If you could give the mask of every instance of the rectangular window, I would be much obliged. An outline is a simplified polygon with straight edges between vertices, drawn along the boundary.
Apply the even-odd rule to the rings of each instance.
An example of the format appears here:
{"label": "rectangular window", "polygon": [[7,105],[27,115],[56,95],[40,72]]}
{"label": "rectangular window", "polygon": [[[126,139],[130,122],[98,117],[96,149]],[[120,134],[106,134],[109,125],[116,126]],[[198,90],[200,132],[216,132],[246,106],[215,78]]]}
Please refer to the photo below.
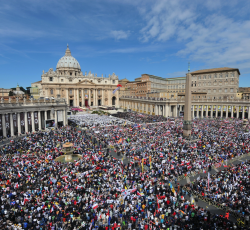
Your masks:
{"label": "rectangular window", "polygon": [[49,81],[53,81],[53,77],[49,77]]}
{"label": "rectangular window", "polygon": [[61,79],[61,82],[65,81],[63,80],[65,79]]}
{"label": "rectangular window", "polygon": [[216,93],[216,89],[213,89],[213,92]]}
{"label": "rectangular window", "polygon": [[69,92],[69,94],[73,95],[72,94],[72,89],[70,89]]}
{"label": "rectangular window", "polygon": [[85,88],[85,93],[87,93],[87,90]]}
{"label": "rectangular window", "polygon": [[231,87],[230,92],[233,93],[233,88],[232,89]]}
{"label": "rectangular window", "polygon": [[72,82],[71,78],[69,81],[70,82]]}
{"label": "rectangular window", "polygon": [[225,93],[227,93],[227,88],[225,88]]}

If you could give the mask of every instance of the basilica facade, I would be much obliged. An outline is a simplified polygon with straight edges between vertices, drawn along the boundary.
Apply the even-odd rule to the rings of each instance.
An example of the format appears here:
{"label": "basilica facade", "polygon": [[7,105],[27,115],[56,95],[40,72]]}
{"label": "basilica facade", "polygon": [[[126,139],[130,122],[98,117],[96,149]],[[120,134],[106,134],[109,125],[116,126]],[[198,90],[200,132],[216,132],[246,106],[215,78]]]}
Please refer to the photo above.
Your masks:
{"label": "basilica facade", "polygon": [[41,81],[35,82],[31,84],[31,95],[35,98],[65,98],[68,105],[76,107],[102,106],[106,106],[108,107],[112,106],[119,107],[119,102],[118,91],[112,92],[117,88],[118,82],[118,76],[113,73],[107,77],[99,77],[95,74],[88,72],[82,73],[80,65],[76,59],[72,56],[68,45],[65,54],[58,62],[55,70],[51,69],[47,72],[43,72],[41,77]]}

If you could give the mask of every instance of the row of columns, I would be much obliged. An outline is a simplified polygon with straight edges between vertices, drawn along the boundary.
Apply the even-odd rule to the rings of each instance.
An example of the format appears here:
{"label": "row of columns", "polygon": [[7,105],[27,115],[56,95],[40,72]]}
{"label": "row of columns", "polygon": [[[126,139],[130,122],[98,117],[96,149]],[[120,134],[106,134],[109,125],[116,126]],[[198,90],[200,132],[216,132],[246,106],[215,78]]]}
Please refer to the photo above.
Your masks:
{"label": "row of columns", "polygon": [[[82,102],[82,106],[84,106],[85,100],[86,99],[88,99],[88,104],[90,107],[92,100],[93,102],[93,106],[98,106],[98,96],[101,96],[101,105],[105,105],[104,100],[105,100],[104,95],[104,89],[90,89],[89,88],[87,93],[85,93],[85,89],[79,89],[73,89],[74,102],[74,106],[80,106],[80,101]],[[116,98],[116,106],[119,105],[119,101],[118,92],[117,90],[115,94],[112,93],[112,89],[107,89],[108,91],[108,105],[111,106],[112,104],[112,97],[115,96]],[[70,97],[69,90],[70,89],[66,89],[66,94],[67,104],[69,104],[69,99],[70,101],[69,95]],[[101,90],[101,93],[99,94],[98,95],[98,90]],[[93,93],[93,101],[91,97]],[[79,95],[81,94],[81,95],[81,99]],[[88,96],[85,98],[86,94]],[[91,95],[91,90],[92,90],[92,94]],[[81,92],[80,94],[80,90],[81,90]]]}
{"label": "row of columns", "polygon": [[[242,118],[250,119],[250,106],[244,106],[236,105],[238,106],[218,105],[192,105],[191,112],[192,110],[192,117],[202,117],[200,118],[211,116],[209,117],[214,117],[214,111],[215,113],[215,117],[218,117],[220,111],[220,117],[223,117],[223,114],[227,119],[229,116],[229,112],[232,118],[233,117],[240,118],[239,113],[242,112]],[[185,106],[179,104],[180,108],[178,110],[178,105],[164,104],[162,105],[139,102],[136,102],[123,100],[120,102],[120,106],[125,109],[129,109],[137,111],[148,114],[162,115],[166,117],[170,116],[171,117],[177,117],[179,116],[178,111],[184,111],[183,107]],[[210,114],[207,113],[210,111]],[[211,108],[210,110],[208,109]],[[195,113],[196,110],[196,115]]]}
{"label": "row of columns", "polygon": [[[24,128],[24,132],[26,133],[30,131],[35,132],[36,130],[36,125],[38,130],[40,130],[44,129],[46,125],[45,121],[48,120],[47,112],[51,110],[45,110],[44,112],[44,123],[42,128],[42,119],[41,112],[43,111],[33,111],[29,112],[23,111],[25,112],[8,113],[0,114],[0,131],[2,131],[2,135],[3,137],[7,137],[7,130],[10,129],[10,136],[14,136],[15,134],[14,129],[16,126],[17,130],[18,135],[22,133],[22,130],[21,126],[25,127]],[[58,121],[57,111],[62,111],[62,115],[63,123],[64,126],[67,125],[67,111],[65,110],[54,110],[54,116],[49,117],[49,119],[55,119],[55,127],[57,127]],[[21,122],[21,119],[21,113],[23,113],[23,118]],[[31,130],[29,130],[29,125],[31,126]]]}
{"label": "row of columns", "polygon": [[[227,118],[229,117],[229,113],[231,113],[231,117],[234,117],[234,114],[236,114],[236,118],[239,118],[239,113],[242,112],[242,118],[250,119],[250,115],[249,111],[250,107],[248,106],[233,106],[215,105],[208,106],[200,105],[192,105],[192,117],[195,117],[195,110],[196,112],[196,117],[202,117],[200,118],[207,117],[214,117],[214,111],[215,113],[215,117],[223,117],[225,111],[225,118]],[[220,116],[218,116],[218,115],[220,111]],[[201,110],[201,114],[199,113]],[[247,112],[247,116],[246,118],[246,114]],[[210,114],[208,113],[209,111],[210,113]],[[205,116],[204,114],[205,111]]]}
{"label": "row of columns", "polygon": [[135,102],[127,101],[124,100],[120,102],[120,106],[124,109],[130,109],[136,111],[137,111],[148,114],[161,115],[167,117],[172,116],[177,117],[178,115],[178,109],[177,105],[159,104],[161,105],[156,104],[152,104],[139,102]]}

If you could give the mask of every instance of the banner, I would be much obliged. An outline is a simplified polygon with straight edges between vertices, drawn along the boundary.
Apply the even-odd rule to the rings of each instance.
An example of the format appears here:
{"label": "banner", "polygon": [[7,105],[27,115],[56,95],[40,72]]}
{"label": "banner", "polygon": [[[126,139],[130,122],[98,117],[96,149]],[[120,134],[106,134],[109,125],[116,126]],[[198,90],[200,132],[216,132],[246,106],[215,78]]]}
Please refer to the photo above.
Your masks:
{"label": "banner", "polygon": [[34,112],[34,122],[36,126],[38,123],[38,112]]}
{"label": "banner", "polygon": [[149,156],[150,168],[151,170],[152,168],[152,156]]}
{"label": "banner", "polygon": [[5,114],[5,122],[6,130],[6,134],[10,133],[10,114]]}
{"label": "banner", "polygon": [[244,111],[247,112],[248,112],[247,106],[246,105]]}
{"label": "banner", "polygon": [[213,111],[216,111],[216,106],[213,106]]}
{"label": "banner", "polygon": [[21,114],[20,112],[20,118],[21,126],[24,127],[25,125],[25,119],[23,111]]}
{"label": "banner", "polygon": [[233,106],[233,112],[236,113],[237,111],[236,110],[236,106]]}
{"label": "banner", "polygon": [[223,111],[226,111],[226,106],[223,106]]}
{"label": "banner", "polygon": [[221,111],[221,106],[218,106],[218,111]]}
{"label": "banner", "polygon": [[228,109],[231,113],[232,107],[233,106],[230,106],[229,105]]}
{"label": "banner", "polygon": [[13,119],[13,124],[14,130],[17,130],[17,114],[14,114],[12,115]]}
{"label": "banner", "polygon": [[208,110],[211,111],[211,106],[208,106]]}
{"label": "banner", "polygon": [[28,125],[32,125],[31,120],[31,112],[27,112],[27,115]]}
{"label": "banner", "polygon": [[206,111],[207,110],[207,106],[203,106],[203,110]]}
{"label": "banner", "polygon": [[242,112],[242,106],[239,106],[239,112]]}

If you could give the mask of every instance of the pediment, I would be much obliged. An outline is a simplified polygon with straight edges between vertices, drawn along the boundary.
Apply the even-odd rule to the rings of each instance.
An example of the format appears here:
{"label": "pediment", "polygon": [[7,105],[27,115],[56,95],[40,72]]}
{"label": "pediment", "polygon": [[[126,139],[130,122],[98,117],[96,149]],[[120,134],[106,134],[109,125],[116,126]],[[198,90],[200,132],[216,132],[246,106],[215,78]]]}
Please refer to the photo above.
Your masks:
{"label": "pediment", "polygon": [[97,85],[89,80],[85,79],[77,83],[79,85]]}

